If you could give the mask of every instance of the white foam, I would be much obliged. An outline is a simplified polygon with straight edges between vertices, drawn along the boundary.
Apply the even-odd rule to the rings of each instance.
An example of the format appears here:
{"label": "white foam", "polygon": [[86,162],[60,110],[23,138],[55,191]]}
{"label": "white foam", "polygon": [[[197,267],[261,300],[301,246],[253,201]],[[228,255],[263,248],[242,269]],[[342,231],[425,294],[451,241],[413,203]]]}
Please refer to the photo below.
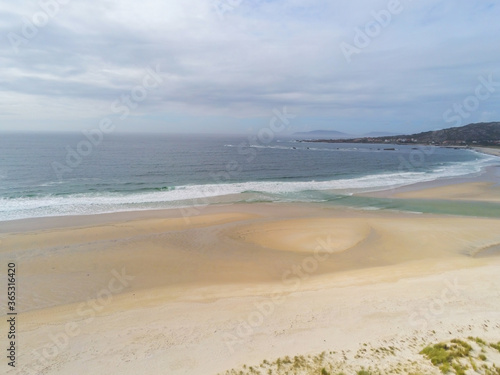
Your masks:
{"label": "white foam", "polygon": [[[322,148],[306,146],[301,147],[299,146],[284,146],[262,145],[253,145],[251,144],[247,146],[251,148],[264,149],[274,149],[283,150],[304,151],[308,151],[331,152],[374,152],[378,151],[370,147],[370,149],[366,148],[348,148],[344,147],[332,148]],[[227,144],[223,147],[239,147],[238,145]]]}
{"label": "white foam", "polygon": [[[179,186],[172,190],[125,194],[119,193],[97,193],[77,194],[65,196],[51,196],[5,199],[0,199],[0,221],[32,217],[72,215],[148,209],[155,208],[163,208],[204,204],[202,199],[241,193],[250,191],[271,194],[277,200],[290,200],[290,197],[280,196],[289,193],[298,193],[306,191],[338,190],[345,194],[357,189],[371,189],[375,190],[400,186],[439,179],[466,175],[480,172],[482,168],[499,159],[495,157],[483,157],[471,162],[461,163],[456,163],[440,167],[431,172],[402,171],[393,173],[377,174],[354,178],[323,181],[259,181],[234,183]],[[301,201],[300,194],[294,194],[293,200]],[[305,193],[303,201],[311,200]]]}

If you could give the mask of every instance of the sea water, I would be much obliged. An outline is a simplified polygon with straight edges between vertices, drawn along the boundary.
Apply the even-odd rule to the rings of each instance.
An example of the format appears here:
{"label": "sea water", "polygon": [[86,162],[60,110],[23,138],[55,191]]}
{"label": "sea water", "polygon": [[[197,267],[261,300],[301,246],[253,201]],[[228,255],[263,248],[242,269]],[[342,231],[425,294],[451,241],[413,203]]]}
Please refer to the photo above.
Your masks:
{"label": "sea water", "polygon": [[[324,202],[367,209],[397,209],[420,212],[432,211],[432,207],[406,205],[405,201],[364,198],[352,196],[354,192],[385,189],[421,182],[480,173],[484,167],[498,163],[498,159],[469,150],[407,145],[324,143],[297,142],[293,139],[276,139],[271,142],[251,136],[227,135],[117,134],[107,134],[99,138],[76,133],[2,133],[0,137],[0,221],[34,217],[91,214],[111,212],[182,207],[233,202]],[[493,217],[499,213],[498,209],[494,207]]]}

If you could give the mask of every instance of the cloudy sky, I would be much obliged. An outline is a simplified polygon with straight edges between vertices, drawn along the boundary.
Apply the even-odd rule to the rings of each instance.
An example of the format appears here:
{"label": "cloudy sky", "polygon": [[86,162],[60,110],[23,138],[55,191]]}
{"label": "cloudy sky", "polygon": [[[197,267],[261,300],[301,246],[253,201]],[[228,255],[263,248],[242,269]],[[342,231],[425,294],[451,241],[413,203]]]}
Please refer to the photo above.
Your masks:
{"label": "cloudy sky", "polygon": [[268,125],[274,110],[285,108],[296,116],[290,123],[290,131],[325,129],[356,133],[379,131],[405,133],[444,128],[476,122],[500,120],[500,1],[430,0],[165,0],[120,1],[98,0],[26,0],[0,3],[0,67],[0,130],[77,130],[97,128],[102,118],[113,117],[118,131],[205,132],[250,132]]}

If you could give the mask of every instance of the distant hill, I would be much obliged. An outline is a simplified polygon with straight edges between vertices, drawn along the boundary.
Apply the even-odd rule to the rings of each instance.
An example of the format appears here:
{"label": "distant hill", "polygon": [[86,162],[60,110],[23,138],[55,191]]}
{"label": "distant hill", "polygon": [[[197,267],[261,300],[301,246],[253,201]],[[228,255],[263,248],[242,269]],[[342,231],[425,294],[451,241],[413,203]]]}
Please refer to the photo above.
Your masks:
{"label": "distant hill", "polygon": [[369,133],[363,134],[363,137],[380,137],[393,136],[397,136],[398,134],[399,133],[389,132],[371,132]]}
{"label": "distant hill", "polygon": [[489,146],[500,145],[500,122],[492,122],[488,123],[475,123],[460,127],[450,128],[407,135],[368,137],[328,139],[316,140],[320,142],[343,143],[393,143],[404,144],[408,143],[419,144],[428,144],[458,146],[474,145],[483,146]]}
{"label": "distant hill", "polygon": [[349,134],[338,131],[330,130],[312,130],[314,131],[302,132],[297,132],[292,134],[292,137],[303,139],[309,139],[321,137],[335,138],[340,139],[347,138],[351,139],[359,137],[376,137],[395,136],[399,133],[389,132],[372,132],[360,135]]}
{"label": "distant hill", "polygon": [[302,132],[297,132],[292,134],[293,137],[304,139],[311,139],[321,137],[347,138],[351,138],[354,136],[351,134],[347,134],[342,132],[330,130],[312,130],[314,131]]}

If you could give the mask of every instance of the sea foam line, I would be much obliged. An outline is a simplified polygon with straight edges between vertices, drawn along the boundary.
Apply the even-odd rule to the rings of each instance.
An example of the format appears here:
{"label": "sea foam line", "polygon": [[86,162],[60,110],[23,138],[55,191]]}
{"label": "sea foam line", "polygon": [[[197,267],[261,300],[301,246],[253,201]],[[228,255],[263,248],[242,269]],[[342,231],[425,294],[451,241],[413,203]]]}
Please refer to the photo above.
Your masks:
{"label": "sea foam line", "polygon": [[[6,198],[0,198],[0,221],[34,217],[72,215],[168,208],[200,204],[204,199],[248,192],[269,194],[274,201],[311,201],[305,191],[340,191],[344,194],[357,190],[380,190],[444,178],[456,177],[480,172],[482,168],[487,166],[499,160],[495,157],[485,157],[474,161],[440,166],[429,172],[400,172],[369,175],[355,178],[323,181],[258,181],[217,184],[193,185],[178,186],[171,190],[148,192],[118,193],[105,192],[101,193],[84,193],[62,196],[49,195],[36,197]],[[238,197],[234,201],[241,201]],[[293,198],[288,194],[293,193]]]}

